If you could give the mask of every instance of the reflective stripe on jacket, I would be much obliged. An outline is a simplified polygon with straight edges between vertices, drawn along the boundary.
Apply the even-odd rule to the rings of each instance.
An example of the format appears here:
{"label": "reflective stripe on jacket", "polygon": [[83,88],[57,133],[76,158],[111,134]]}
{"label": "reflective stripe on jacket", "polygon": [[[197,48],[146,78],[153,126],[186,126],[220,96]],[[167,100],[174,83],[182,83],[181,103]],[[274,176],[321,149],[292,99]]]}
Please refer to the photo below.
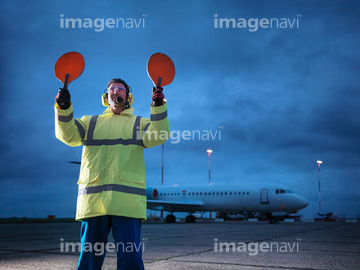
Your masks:
{"label": "reflective stripe on jacket", "polygon": [[134,108],[125,109],[120,115],[116,115],[108,108],[102,115],[90,116],[84,116],[80,119],[74,119],[72,105],[66,110],[61,110],[55,103],[55,128],[56,138],[70,146],[76,146],[83,145],[81,168],[78,183],[78,194],[76,219],[80,220],[85,218],[106,215],[115,215],[146,219],[146,187],[143,148],[154,147],[163,143],[169,138],[170,134],[166,102],[163,106],[151,107],[151,119],[133,115]]}

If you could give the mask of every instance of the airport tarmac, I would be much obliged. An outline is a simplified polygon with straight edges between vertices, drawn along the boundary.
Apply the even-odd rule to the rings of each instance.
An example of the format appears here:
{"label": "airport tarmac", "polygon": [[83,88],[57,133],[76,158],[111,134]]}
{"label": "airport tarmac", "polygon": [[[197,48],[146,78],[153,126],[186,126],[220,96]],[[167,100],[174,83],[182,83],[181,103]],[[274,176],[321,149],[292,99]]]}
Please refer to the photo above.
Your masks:
{"label": "airport tarmac", "polygon": [[[142,224],[143,256],[146,269],[253,269],[360,269],[360,223],[332,222],[281,222],[277,224],[270,224],[266,222],[231,221],[223,222],[200,222],[193,223],[183,223],[167,224],[160,222],[147,222]],[[58,269],[76,269],[79,252],[76,249],[73,253],[69,245],[66,252],[65,244],[79,242],[79,235],[80,223],[76,222],[68,223],[24,223],[0,224],[0,269]],[[116,269],[116,254],[112,250],[113,246],[110,246],[102,269]]]}

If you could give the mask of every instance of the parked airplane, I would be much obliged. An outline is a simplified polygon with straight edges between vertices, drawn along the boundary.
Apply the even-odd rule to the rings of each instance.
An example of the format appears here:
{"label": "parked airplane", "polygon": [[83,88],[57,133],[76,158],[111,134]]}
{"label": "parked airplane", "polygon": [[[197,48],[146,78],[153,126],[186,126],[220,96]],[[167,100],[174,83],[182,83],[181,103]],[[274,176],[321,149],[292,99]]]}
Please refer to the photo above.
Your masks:
{"label": "parked airplane", "polygon": [[308,206],[308,201],[301,196],[294,193],[282,185],[278,184],[235,183],[233,184],[222,184],[171,186],[158,185],[147,188],[147,208],[152,210],[163,211],[167,211],[171,213],[166,218],[166,222],[175,222],[176,218],[173,214],[175,212],[186,212],[190,213],[186,218],[186,222],[192,222],[196,219],[192,214],[198,211],[214,211],[222,213],[237,212],[237,213],[248,212],[261,212],[263,217],[272,217],[276,215],[285,215],[291,212],[299,210]]}

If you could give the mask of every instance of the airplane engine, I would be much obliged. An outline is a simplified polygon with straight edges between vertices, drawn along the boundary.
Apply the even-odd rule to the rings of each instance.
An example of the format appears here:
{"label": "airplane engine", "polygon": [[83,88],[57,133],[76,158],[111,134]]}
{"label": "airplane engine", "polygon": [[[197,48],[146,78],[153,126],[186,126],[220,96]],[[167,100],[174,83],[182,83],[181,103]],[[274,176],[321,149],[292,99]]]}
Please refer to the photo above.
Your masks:
{"label": "airplane engine", "polygon": [[158,199],[158,190],[154,188],[147,188],[146,192],[147,198],[151,200],[155,200]]}

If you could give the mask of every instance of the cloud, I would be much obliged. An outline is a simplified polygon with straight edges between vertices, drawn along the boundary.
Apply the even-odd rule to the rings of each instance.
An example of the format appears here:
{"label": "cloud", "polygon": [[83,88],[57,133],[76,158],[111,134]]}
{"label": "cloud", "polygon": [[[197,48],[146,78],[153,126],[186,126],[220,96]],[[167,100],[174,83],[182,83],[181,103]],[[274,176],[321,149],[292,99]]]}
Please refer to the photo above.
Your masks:
{"label": "cloud", "polygon": [[[144,117],[149,117],[152,83],[146,75],[146,61],[151,54],[160,51],[168,54],[175,62],[176,74],[173,83],[165,88],[171,129],[175,131],[221,131],[221,139],[209,140],[182,140],[175,145],[168,141],[165,146],[165,174],[167,183],[207,182],[208,163],[206,149],[212,147],[212,173],[214,182],[249,181],[280,182],[298,191],[316,203],[317,158],[324,159],[324,172],[330,200],[341,201],[344,208],[356,208],[350,201],[341,199],[346,192],[345,186],[353,187],[350,196],[355,202],[359,195],[358,175],[359,149],[359,71],[360,67],[358,3],[337,1],[331,3],[294,1],[279,1],[275,4],[268,1],[245,2],[233,1],[189,1],[185,4],[179,2],[159,1],[152,3],[148,1],[87,3],[66,1],[60,3],[26,4],[18,2],[8,2],[3,5],[0,71],[2,75],[0,98],[0,125],[2,132],[0,136],[1,184],[6,195],[3,200],[9,204],[14,201],[15,190],[24,187],[21,194],[24,198],[20,204],[13,204],[11,215],[35,215],[42,208],[41,203],[49,193],[54,199],[40,211],[43,216],[64,200],[74,200],[79,167],[66,162],[80,160],[82,147],[70,148],[55,139],[54,132],[54,98],[61,83],[55,78],[53,68],[58,57],[67,51],[79,51],[84,55],[86,63],[84,73],[70,85],[75,117],[98,114],[104,110],[99,100],[108,80],[114,77],[123,77],[133,87],[135,113]],[[60,29],[60,13],[69,18],[145,18],[145,27],[141,29],[104,29],[101,33],[90,29]],[[295,29],[260,29],[253,33],[245,29],[214,29],[214,14],[222,18],[298,18],[300,27]],[[148,184],[160,181],[161,147],[145,150]],[[74,209],[68,205],[62,214],[72,216]],[[1,211],[0,216],[10,215]],[[333,199],[338,192],[340,197]]]}

